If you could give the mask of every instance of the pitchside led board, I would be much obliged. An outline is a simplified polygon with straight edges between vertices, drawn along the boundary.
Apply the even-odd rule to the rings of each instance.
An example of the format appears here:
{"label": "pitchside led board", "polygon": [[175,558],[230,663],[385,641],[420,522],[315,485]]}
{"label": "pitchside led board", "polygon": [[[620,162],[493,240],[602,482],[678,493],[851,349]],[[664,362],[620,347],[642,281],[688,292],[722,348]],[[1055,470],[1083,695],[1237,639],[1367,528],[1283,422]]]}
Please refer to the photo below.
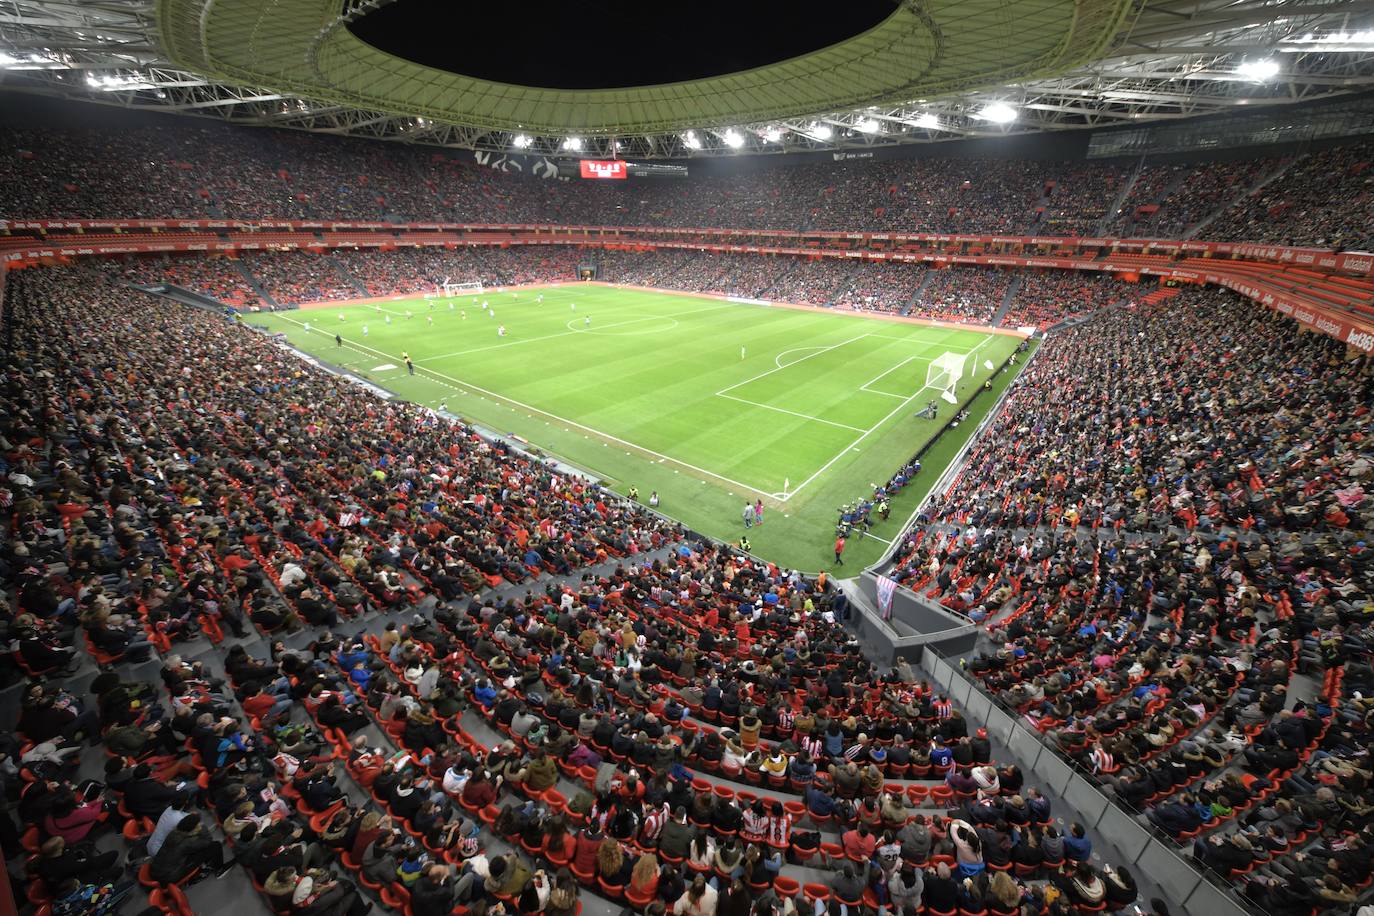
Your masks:
{"label": "pitchside led board", "polygon": [[623,160],[577,160],[559,162],[559,173],[565,177],[577,177],[590,180],[626,180],[632,178],[669,178],[686,177],[688,173],[686,166],[657,163],[636,163]]}

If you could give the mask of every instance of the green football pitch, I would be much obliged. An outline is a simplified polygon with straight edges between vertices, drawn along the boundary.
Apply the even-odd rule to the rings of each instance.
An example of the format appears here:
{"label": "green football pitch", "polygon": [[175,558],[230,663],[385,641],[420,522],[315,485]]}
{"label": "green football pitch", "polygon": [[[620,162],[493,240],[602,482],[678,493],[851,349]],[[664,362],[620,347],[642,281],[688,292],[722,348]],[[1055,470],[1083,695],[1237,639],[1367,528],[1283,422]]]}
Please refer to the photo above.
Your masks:
{"label": "green football pitch", "polygon": [[[779,564],[808,571],[834,570],[833,541],[838,506],[869,494],[917,451],[955,408],[942,401],[936,423],[914,415],[940,392],[930,383],[930,362],[948,352],[966,357],[956,394],[961,402],[988,379],[1020,342],[1014,337],[846,314],[802,310],[598,285],[570,284],[436,300],[414,299],[253,315],[247,321],[284,334],[292,345],[410,401],[452,413],[495,433],[515,436],[624,492],[634,485],[645,502],[657,490],[661,511],[706,534],[735,542],[746,533],[741,516],[745,502],[764,501],[764,524],[747,531],[754,552]],[[870,536],[851,538],[844,557],[846,573],[875,561],[976,421],[937,442],[920,476]],[[1012,372],[995,373],[997,389],[1011,382]],[[417,372],[407,374],[402,353],[412,358]],[[993,401],[986,397],[976,402],[981,412]]]}

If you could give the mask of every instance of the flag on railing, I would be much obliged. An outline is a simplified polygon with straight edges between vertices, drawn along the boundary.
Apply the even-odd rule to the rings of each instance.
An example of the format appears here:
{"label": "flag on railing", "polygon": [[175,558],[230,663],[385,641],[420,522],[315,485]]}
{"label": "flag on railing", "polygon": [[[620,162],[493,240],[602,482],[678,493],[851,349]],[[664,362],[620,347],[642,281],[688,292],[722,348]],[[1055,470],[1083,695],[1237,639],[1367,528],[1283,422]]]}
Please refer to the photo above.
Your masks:
{"label": "flag on railing", "polygon": [[877,594],[878,604],[882,619],[887,620],[891,618],[892,612],[892,600],[897,584],[895,580],[887,576],[877,576]]}
{"label": "flag on railing", "polygon": [[346,528],[357,524],[360,520],[360,516],[354,513],[344,512],[339,515],[339,526]]}

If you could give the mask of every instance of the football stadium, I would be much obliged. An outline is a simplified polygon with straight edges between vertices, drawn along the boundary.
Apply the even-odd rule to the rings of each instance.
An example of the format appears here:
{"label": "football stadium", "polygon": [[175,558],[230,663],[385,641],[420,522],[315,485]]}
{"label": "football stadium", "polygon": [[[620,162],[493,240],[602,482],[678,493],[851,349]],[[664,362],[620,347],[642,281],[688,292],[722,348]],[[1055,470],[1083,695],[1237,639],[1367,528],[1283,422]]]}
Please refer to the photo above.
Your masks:
{"label": "football stadium", "polygon": [[1374,8],[1360,0],[859,0],[849,3],[467,5],[424,0],[3,0],[0,4],[0,493],[3,662],[0,666],[1,916],[1087,916],[1372,916],[1374,905]]}

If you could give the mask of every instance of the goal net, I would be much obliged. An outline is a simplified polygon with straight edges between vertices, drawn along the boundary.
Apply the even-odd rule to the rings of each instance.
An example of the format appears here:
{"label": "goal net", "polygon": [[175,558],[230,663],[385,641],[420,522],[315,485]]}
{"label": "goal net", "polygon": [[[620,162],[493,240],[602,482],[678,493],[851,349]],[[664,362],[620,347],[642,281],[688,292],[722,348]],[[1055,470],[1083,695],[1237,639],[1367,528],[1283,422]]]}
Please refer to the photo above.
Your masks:
{"label": "goal net", "polygon": [[955,403],[957,399],[954,395],[955,388],[964,375],[967,356],[946,351],[928,363],[926,387],[939,390],[942,398],[951,403]]}

